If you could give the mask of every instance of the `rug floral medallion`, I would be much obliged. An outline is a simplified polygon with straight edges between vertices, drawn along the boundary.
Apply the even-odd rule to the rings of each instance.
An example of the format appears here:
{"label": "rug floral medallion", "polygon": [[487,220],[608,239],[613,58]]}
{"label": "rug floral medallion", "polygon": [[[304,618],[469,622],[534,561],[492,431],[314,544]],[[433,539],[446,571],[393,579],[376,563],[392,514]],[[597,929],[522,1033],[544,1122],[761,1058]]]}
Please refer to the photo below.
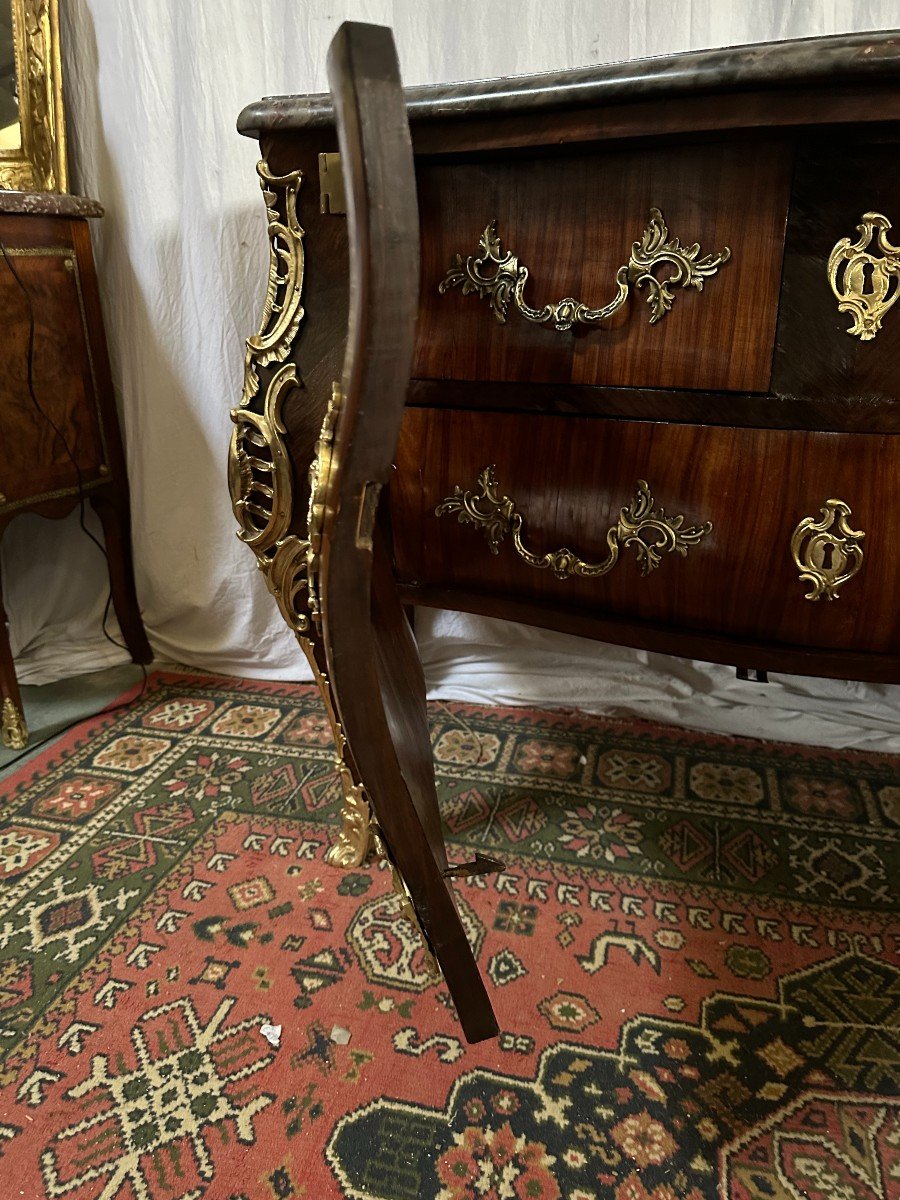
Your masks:
{"label": "rug floral medallion", "polygon": [[[422,950],[377,865],[342,873],[323,860],[337,827],[340,799],[330,736],[315,689],[160,673],[135,706],[81,726],[0,787],[0,1197],[33,1200],[633,1200],[896,1200],[900,1195],[900,757],[806,749],[556,713],[437,704],[430,710],[442,805],[454,859],[482,851],[505,862],[504,871],[458,885],[459,907],[502,1027],[498,1040],[467,1047],[446,990],[430,978]],[[283,1026],[277,1047],[260,1032],[264,1024]]]}

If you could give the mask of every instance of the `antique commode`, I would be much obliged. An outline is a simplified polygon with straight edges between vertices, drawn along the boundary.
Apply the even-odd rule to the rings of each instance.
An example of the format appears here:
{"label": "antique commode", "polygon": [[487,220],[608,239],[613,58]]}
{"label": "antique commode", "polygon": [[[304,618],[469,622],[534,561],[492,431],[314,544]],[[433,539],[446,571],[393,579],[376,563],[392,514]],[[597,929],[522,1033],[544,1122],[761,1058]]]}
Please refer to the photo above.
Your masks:
{"label": "antique commode", "polygon": [[373,842],[386,855],[452,991],[468,1038],[491,1036],[497,1024],[449,891],[449,877],[492,869],[489,860],[449,867],[439,825],[421,670],[403,606],[422,604],[493,615],[604,640],[754,669],[881,681],[900,679],[900,307],[900,248],[892,243],[891,221],[900,222],[900,35],[869,34],[697,53],[543,76],[401,90],[389,32],[347,24],[337,35],[328,61],[333,95],[265,99],[241,113],[239,131],[258,138],[272,262],[260,332],[247,341],[243,397],[235,409],[230,471],[235,516],[284,615],[311,659],[333,722],[345,795],[344,826],[331,861],[358,864]]}

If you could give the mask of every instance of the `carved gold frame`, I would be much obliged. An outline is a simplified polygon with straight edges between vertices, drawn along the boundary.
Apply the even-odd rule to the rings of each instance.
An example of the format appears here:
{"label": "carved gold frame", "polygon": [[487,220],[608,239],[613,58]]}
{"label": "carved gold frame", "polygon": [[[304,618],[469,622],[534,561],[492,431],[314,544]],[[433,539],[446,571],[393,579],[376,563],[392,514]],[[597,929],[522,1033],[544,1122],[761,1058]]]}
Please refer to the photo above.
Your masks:
{"label": "carved gold frame", "polygon": [[11,4],[16,74],[18,83],[21,144],[17,149],[0,150],[0,190],[65,192],[68,186],[59,25],[58,0],[1,0]]}

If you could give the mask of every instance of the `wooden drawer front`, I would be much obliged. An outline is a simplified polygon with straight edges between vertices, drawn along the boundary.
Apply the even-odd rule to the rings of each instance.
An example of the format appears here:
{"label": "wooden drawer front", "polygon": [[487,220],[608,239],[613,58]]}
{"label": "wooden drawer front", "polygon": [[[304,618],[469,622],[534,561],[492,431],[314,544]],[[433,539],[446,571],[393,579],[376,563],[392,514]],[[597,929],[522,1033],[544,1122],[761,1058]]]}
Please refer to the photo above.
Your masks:
{"label": "wooden drawer front", "polygon": [[[787,141],[733,140],[723,143],[449,165],[420,164],[417,172],[423,244],[421,312],[413,374],[417,377],[760,391],[769,387],[793,152]],[[498,324],[487,299],[462,294],[459,286],[441,295],[437,289],[455,255],[476,255],[481,232],[494,217],[504,252],[512,251],[529,271],[524,297],[533,308],[571,296],[597,309],[616,295],[616,274],[646,227],[652,207],[662,210],[670,235],[686,248],[699,241],[702,256],[731,248],[731,257],[700,290],[676,288],[673,308],[651,326],[646,288],[636,289],[608,323],[564,332],[526,320],[511,302],[506,324]],[[656,271],[662,279],[672,272],[663,266]]]}
{"label": "wooden drawer front", "polygon": [[[884,215],[893,225],[887,240],[896,246],[900,227],[900,142],[865,142],[863,133],[854,138],[809,138],[798,150],[784,266],[783,295],[773,368],[773,389],[783,396],[838,397],[855,402],[861,411],[900,400],[900,305],[896,304],[884,314],[882,328],[868,341],[852,334],[853,314],[842,310],[829,284],[829,258],[837,242],[846,238],[855,243],[860,237],[859,225],[867,211]],[[877,262],[885,259],[876,234],[866,250]],[[875,292],[870,268],[866,269],[865,293]]]}
{"label": "wooden drawer front", "polygon": [[[409,409],[404,420],[391,496],[397,577],[401,582],[502,596],[616,619],[789,646],[896,653],[900,646],[900,438],[887,435],[816,433],[449,410]],[[655,502],[670,517],[683,514],[685,527],[713,526],[680,553],[664,553],[657,568],[643,575],[634,546],[622,546],[615,566],[600,578],[556,578],[551,569],[534,569],[519,556],[509,535],[492,555],[482,528],[435,515],[435,507],[458,486],[477,490],[478,473],[492,464],[500,494],[512,498],[525,519],[522,543],[539,554],[567,546],[582,559],[600,563],[609,556],[608,531],[635,495],[637,480],[646,480]],[[810,601],[791,554],[792,533],[804,516],[821,520],[821,506],[834,497],[851,506],[850,527],[865,532],[863,566],[833,600]]]}

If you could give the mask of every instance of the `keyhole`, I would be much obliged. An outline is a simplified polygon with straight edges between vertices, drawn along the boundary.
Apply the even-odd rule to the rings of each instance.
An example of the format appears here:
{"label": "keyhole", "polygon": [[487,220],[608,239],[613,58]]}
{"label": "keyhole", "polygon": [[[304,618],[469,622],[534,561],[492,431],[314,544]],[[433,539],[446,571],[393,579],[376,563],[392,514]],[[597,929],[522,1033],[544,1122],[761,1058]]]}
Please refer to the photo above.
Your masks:
{"label": "keyhole", "polygon": [[810,547],[810,560],[817,569],[826,574],[838,572],[840,565],[840,552],[838,546],[834,542],[827,540],[825,536],[820,536],[814,540]]}
{"label": "keyhole", "polygon": [[875,291],[873,283],[874,269],[874,264],[870,262],[863,262],[862,269],[861,292],[865,295],[873,295]]}

